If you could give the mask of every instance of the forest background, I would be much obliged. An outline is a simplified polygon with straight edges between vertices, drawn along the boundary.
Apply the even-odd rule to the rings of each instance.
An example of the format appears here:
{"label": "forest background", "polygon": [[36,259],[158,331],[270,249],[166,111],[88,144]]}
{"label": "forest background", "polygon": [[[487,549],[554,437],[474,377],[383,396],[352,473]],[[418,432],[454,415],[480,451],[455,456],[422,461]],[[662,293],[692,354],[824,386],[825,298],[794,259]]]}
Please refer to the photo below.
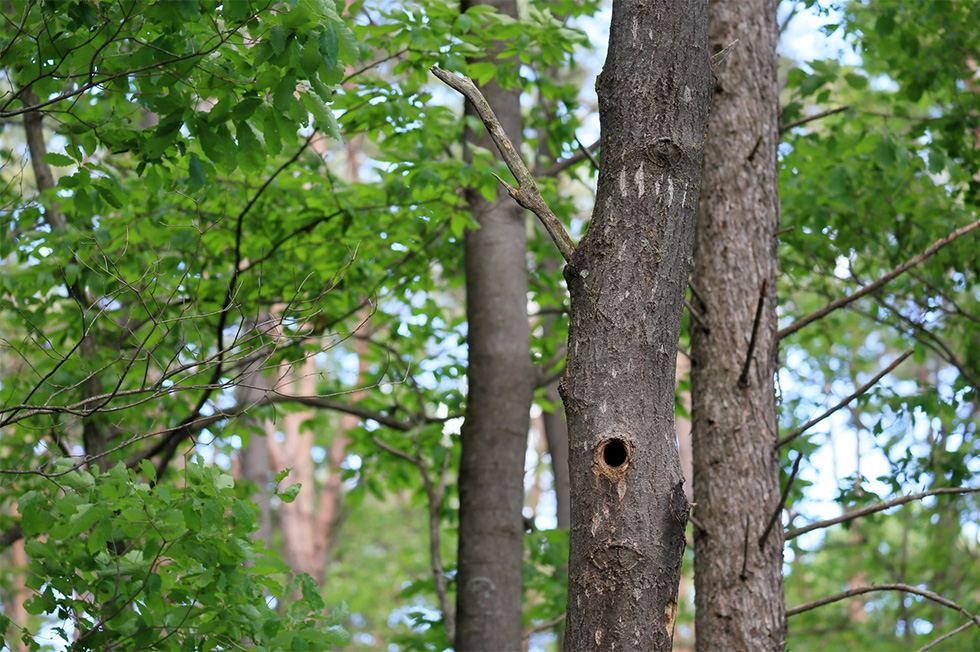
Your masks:
{"label": "forest background", "polygon": [[[283,649],[443,650],[452,639],[461,424],[467,409],[467,335],[462,242],[475,223],[464,188],[492,203],[502,199],[494,174],[510,178],[494,150],[463,142],[463,128],[482,133],[482,121],[462,112],[462,99],[430,74],[431,65],[520,92],[523,154],[546,199],[576,241],[587,231],[601,156],[594,85],[610,13],[606,2],[520,2],[517,17],[477,4],[462,12],[456,2],[300,2],[6,3],[2,31],[2,250],[0,427],[0,579],[4,649],[192,649],[201,642]],[[980,350],[978,30],[980,11],[976,2],[793,3],[781,5],[778,298],[780,488],[774,526],[786,528],[783,577],[788,618],[788,649],[918,649],[953,631],[932,650],[976,648],[980,625],[964,632],[980,610],[977,402]],[[551,470],[568,325],[567,294],[552,242],[527,219],[527,306],[534,391],[524,460],[523,636],[529,650],[555,649],[562,634],[568,552],[567,481]],[[691,287],[679,345],[676,406],[682,462],[696,468],[688,445],[690,325],[709,316]],[[692,547],[698,512],[694,506],[673,647],[695,646]],[[855,594],[818,608],[813,601],[849,590]],[[930,494],[878,511],[890,499],[926,492]],[[817,312],[821,319],[793,331],[800,319]],[[822,307],[844,297],[842,309],[822,314]],[[866,507],[867,516],[828,523]]]}

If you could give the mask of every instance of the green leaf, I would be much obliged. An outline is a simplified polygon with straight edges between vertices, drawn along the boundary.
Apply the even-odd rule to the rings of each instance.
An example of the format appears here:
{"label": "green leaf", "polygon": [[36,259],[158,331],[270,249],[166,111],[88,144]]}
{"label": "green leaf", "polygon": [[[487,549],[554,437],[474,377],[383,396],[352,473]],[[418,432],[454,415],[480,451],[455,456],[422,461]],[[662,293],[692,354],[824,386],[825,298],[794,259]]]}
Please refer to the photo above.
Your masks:
{"label": "green leaf", "polygon": [[44,162],[50,165],[58,167],[67,167],[76,165],[76,161],[69,157],[63,154],[52,152],[48,152],[43,158]]}
{"label": "green leaf", "polygon": [[331,110],[317,94],[309,92],[305,92],[301,94],[304,103],[313,115],[319,129],[326,135],[337,140],[341,140],[340,128],[338,123]]}
{"label": "green leaf", "polygon": [[301,483],[296,483],[276,493],[285,503],[293,503],[301,488]]}
{"label": "green leaf", "polygon": [[321,55],[319,37],[315,34],[310,34],[303,44],[299,60],[300,66],[303,71],[310,75],[316,72],[324,62],[323,56]]}
{"label": "green leaf", "polygon": [[845,73],[845,80],[850,87],[856,89],[865,89],[868,85],[868,78],[862,75],[854,73]]}
{"label": "green leaf", "polygon": [[195,192],[203,188],[206,182],[205,173],[200,161],[196,155],[192,154],[189,160],[189,187],[192,192]]}
{"label": "green leaf", "polygon": [[286,42],[286,33],[282,25],[275,25],[269,32],[268,40],[276,55],[280,55],[284,51]]}
{"label": "green leaf", "polygon": [[877,166],[883,170],[887,170],[893,168],[896,162],[896,149],[894,143],[886,136],[879,140],[874,153],[874,159]]}
{"label": "green leaf", "polygon": [[319,48],[328,68],[332,68],[336,66],[338,62],[339,48],[339,42],[336,32],[332,23],[329,22],[324,25],[324,29],[319,33]]}

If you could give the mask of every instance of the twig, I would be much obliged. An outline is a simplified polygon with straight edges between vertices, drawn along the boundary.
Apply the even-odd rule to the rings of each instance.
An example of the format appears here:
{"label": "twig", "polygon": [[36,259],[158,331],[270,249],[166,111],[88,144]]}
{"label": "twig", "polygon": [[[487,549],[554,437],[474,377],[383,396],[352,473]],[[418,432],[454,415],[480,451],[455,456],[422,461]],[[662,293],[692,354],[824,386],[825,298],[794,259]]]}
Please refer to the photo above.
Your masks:
{"label": "twig", "polygon": [[694,525],[703,532],[707,533],[707,531],[703,524],[695,517],[691,514],[689,514],[688,519]]}
{"label": "twig", "polygon": [[744,581],[747,579],[747,563],[749,551],[749,537],[750,515],[746,512],[746,519],[743,552],[743,562],[740,575],[741,580]]}
{"label": "twig", "polygon": [[710,328],[707,323],[703,315],[691,304],[689,300],[685,299],[684,302],[685,307],[687,307],[691,315],[701,326],[706,332],[710,332]]}
{"label": "twig", "polygon": [[537,173],[538,177],[555,177],[576,164],[586,159],[587,155],[586,152],[593,153],[599,149],[600,142],[598,140],[591,145],[567,158],[558,161]]}
{"label": "twig", "polygon": [[786,541],[811,531],[856,519],[861,517],[933,495],[970,493],[980,491],[980,487],[945,487],[903,496],[848,512],[838,517],[812,523],[803,527],[787,531],[784,536]]}
{"label": "twig", "polygon": [[524,634],[522,638],[525,640],[529,639],[531,635],[535,634],[535,633],[547,630],[565,621],[566,617],[565,612],[559,616],[551,620],[528,629]]}
{"label": "twig", "polygon": [[787,227],[781,228],[777,230],[772,234],[775,236],[779,236],[779,235],[793,231],[797,227],[793,226],[789,226]]}
{"label": "twig", "polygon": [[770,518],[763,533],[758,542],[760,549],[763,547],[769,535],[781,513],[785,505],[788,495],[796,477],[803,454],[799,452],[794,463],[788,480],[783,490],[778,504]]}
{"label": "twig", "polygon": [[693,279],[689,279],[688,286],[691,290],[694,297],[697,298],[705,309],[707,312],[708,305],[704,298],[703,294],[696,286],[693,281]]}
{"label": "twig", "polygon": [[579,145],[580,150],[589,160],[592,164],[595,171],[599,172],[599,165],[597,160],[588,147],[587,149],[577,137],[575,142]]}
{"label": "twig", "polygon": [[766,292],[767,280],[764,279],[760,290],[750,340],[746,357],[738,383],[740,387],[744,388],[749,386],[749,373],[754,352],[757,341],[757,336],[762,314]]}
{"label": "twig", "polygon": [[910,349],[901,355],[887,367],[879,373],[867,383],[863,385],[842,401],[819,416],[806,423],[780,439],[775,444],[775,448],[778,449],[794,440],[804,432],[810,428],[831,415],[867,391],[872,387],[884,376],[894,369],[912,354],[914,350]]}
{"label": "twig", "polygon": [[933,640],[917,650],[917,652],[924,652],[932,648],[941,642],[967,629],[976,624],[975,620],[971,620],[948,632]]}
{"label": "twig", "polygon": [[737,46],[741,42],[737,39],[724,48],[710,57],[710,65],[714,71],[722,62],[723,62],[727,59]]}
{"label": "twig", "polygon": [[980,618],[975,617],[960,605],[933,592],[905,584],[897,583],[889,583],[855,588],[840,592],[787,610],[785,615],[789,617],[838,601],[869,592],[889,590],[900,591],[918,595],[960,612],[980,627]]}
{"label": "twig", "polygon": [[570,261],[575,246],[560,220],[551,210],[541,195],[533,178],[504,131],[489,104],[471,79],[455,75],[436,66],[430,68],[432,74],[468,99],[477,111],[510,171],[518,181],[519,188],[512,187],[498,176],[494,175],[518,204],[536,214],[555,243],[566,262]]}
{"label": "twig", "polygon": [[781,125],[779,129],[780,133],[783,133],[793,128],[834,114],[842,112],[850,108],[849,104],[825,111],[793,121]]}
{"label": "twig", "polygon": [[927,258],[958,238],[980,227],[980,221],[976,221],[958,229],[949,235],[937,241],[920,254],[895,268],[877,280],[855,291],[852,295],[840,298],[798,320],[777,333],[777,340],[780,340],[794,333],[809,324],[825,316],[831,312],[852,302],[876,290],[909,269],[917,265]]}

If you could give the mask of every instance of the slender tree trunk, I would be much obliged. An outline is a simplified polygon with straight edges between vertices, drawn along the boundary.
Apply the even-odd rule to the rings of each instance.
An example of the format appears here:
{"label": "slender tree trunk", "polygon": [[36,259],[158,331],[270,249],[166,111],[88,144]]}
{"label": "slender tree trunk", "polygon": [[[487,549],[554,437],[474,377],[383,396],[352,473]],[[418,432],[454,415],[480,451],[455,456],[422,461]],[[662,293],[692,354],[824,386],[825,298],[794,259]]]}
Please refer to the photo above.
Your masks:
{"label": "slender tree trunk", "polygon": [[597,85],[601,125],[602,159],[592,223],[564,271],[572,300],[567,371],[561,387],[569,427],[571,484],[570,576],[565,650],[670,650],[688,512],[674,426],[675,365],[684,294],[691,263],[691,247],[713,79],[707,51],[707,0],[614,0],[608,56]]}
{"label": "slender tree trunk", "polygon": [[[465,241],[468,335],[468,387],[467,414],[461,436],[462,445],[459,477],[460,511],[457,585],[457,623],[455,647],[459,652],[484,651],[493,652],[521,650],[522,626],[522,518],[524,461],[533,388],[527,308],[526,241],[524,211],[501,191],[495,203],[486,201],[478,192],[469,189],[466,194],[474,218],[482,228],[466,232]],[[504,90],[492,80],[481,89],[515,146],[520,148],[521,126],[519,89]],[[517,17],[516,0],[494,0],[488,3],[499,13]],[[491,149],[493,143],[481,133],[468,133],[465,140]],[[462,0],[462,11],[478,3]]]}
{"label": "slender tree trunk", "polygon": [[[708,327],[692,323],[692,400],[695,518],[705,529],[695,528],[696,641],[698,650],[757,651],[784,649],[785,625],[782,568],[783,531],[780,520],[760,545],[760,538],[780,499],[779,460],[773,445],[777,435],[774,375],[776,368],[776,285],[779,208],[777,181],[778,109],[776,0],[722,0],[711,3],[709,49],[717,53],[738,38],[739,45],[719,69],[705,155],[702,199],[698,216],[692,286]],[[766,294],[759,312],[760,293]],[[752,330],[759,314],[756,337]]]}

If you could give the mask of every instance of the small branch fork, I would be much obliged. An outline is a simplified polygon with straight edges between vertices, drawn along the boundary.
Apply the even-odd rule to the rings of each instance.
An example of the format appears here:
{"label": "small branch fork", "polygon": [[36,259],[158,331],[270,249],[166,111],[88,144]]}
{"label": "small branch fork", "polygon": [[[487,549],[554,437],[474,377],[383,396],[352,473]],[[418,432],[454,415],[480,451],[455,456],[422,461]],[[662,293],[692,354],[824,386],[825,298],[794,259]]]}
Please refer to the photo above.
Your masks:
{"label": "small branch fork", "polygon": [[850,521],[861,517],[933,495],[971,493],[980,491],[980,487],[945,487],[903,496],[848,512],[836,518],[818,521],[799,528],[788,530],[784,536],[786,541],[811,531],[828,527],[837,524]]}
{"label": "small branch fork", "polygon": [[536,183],[500,124],[488,102],[471,79],[453,74],[434,65],[431,69],[432,74],[468,99],[477,111],[506,164],[518,182],[520,188],[514,188],[498,176],[494,175],[516,202],[523,207],[535,213],[555,243],[565,261],[569,262],[575,248],[574,244],[559,218],[551,211],[537,187]]}
{"label": "small branch fork", "polygon": [[839,298],[782,329],[777,334],[778,341],[796,332],[805,326],[850,303],[876,290],[918,264],[958,238],[980,227],[980,221],[976,221],[956,230],[949,235],[937,241],[920,254],[905,263],[898,266],[877,280],[859,289],[849,296]]}
{"label": "small branch fork", "polygon": [[774,448],[778,449],[790,443],[810,428],[831,415],[845,406],[853,400],[866,392],[872,387],[884,376],[893,370],[914,352],[910,349],[901,355],[887,367],[880,372],[867,383],[858,388],[857,390],[842,401],[819,416],[799,427],[787,435],[777,440]]}

